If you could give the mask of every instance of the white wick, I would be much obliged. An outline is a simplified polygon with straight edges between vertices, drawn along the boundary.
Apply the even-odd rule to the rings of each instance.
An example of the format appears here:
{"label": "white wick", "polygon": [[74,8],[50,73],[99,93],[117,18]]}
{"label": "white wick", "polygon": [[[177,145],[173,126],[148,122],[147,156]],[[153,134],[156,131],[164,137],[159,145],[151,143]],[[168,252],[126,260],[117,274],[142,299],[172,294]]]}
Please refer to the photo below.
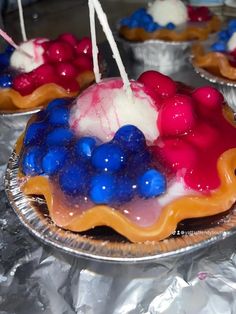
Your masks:
{"label": "white wick", "polygon": [[21,48],[19,45],[17,45],[9,35],[1,29],[0,30],[0,36],[4,38],[2,39],[4,39],[12,46],[16,49],[20,51],[24,54],[29,58],[31,59],[34,58],[32,55],[22,49]]}
{"label": "white wick", "polygon": [[96,83],[99,83],[101,79],[101,76],[99,68],[98,59],[98,50],[96,41],[96,37],[95,18],[95,13],[94,6],[92,0],[90,0],[88,1],[89,9],[90,28],[91,33],[92,47],[93,64],[93,68],[95,76]]}
{"label": "white wick", "polygon": [[23,13],[22,4],[21,0],[17,0],[19,13],[20,23],[22,37],[23,41],[26,41],[27,40],[25,28],[24,18]]}
{"label": "white wick", "polygon": [[124,84],[124,88],[129,96],[131,97],[132,95],[132,91],[131,89],[129,80],[122,61],[120,56],[119,51],[113,36],[110,28],[108,22],[106,15],[103,10],[99,1],[97,0],[92,0],[93,2],[94,7],[97,13],[98,18],[108,41],[110,46],[113,53],[113,57],[115,60],[117,64],[122,80]]}

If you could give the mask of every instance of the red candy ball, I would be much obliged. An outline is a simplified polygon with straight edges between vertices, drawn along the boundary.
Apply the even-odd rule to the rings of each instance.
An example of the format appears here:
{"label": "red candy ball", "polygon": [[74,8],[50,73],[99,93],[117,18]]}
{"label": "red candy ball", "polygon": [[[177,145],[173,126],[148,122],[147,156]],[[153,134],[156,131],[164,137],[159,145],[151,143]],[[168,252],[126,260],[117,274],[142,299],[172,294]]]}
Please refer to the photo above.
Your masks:
{"label": "red candy ball", "polygon": [[77,43],[74,48],[75,48],[76,53],[79,54],[86,54],[90,56],[91,58],[92,54],[92,43],[90,38],[86,37],[84,37],[84,38],[77,42]]}
{"label": "red candy ball", "polygon": [[74,61],[74,65],[77,67],[80,72],[85,71],[89,71],[93,69],[93,63],[91,58],[85,54],[80,54]]}
{"label": "red candy ball", "polygon": [[44,84],[51,83],[55,82],[57,79],[56,73],[53,66],[49,64],[44,64],[40,66],[33,71],[32,72],[32,76],[34,80],[36,86],[40,86]]}
{"label": "red candy ball", "polygon": [[25,74],[20,74],[16,76],[13,80],[13,89],[14,89],[20,93],[20,94],[24,96],[32,93],[35,87],[31,76],[29,73],[23,73]]}
{"label": "red candy ball", "polygon": [[74,52],[72,46],[66,42],[62,41],[53,41],[55,42],[51,42],[46,53],[46,57],[48,61],[55,62],[64,62],[69,61],[73,59]]}
{"label": "red candy ball", "polygon": [[78,40],[77,39],[73,34],[69,33],[63,33],[65,34],[61,34],[58,38],[59,41],[63,41],[68,43],[72,46],[74,47],[77,43]]}
{"label": "red candy ball", "polygon": [[204,86],[206,87],[201,87],[196,89],[192,94],[193,99],[196,100],[197,103],[204,106],[208,109],[217,110],[215,109],[220,109],[224,101],[224,98],[222,94],[216,89],[210,86]]}
{"label": "red candy ball", "polygon": [[61,63],[56,64],[56,71],[60,76],[65,77],[70,79],[71,78],[75,78],[77,76],[77,72],[78,72],[76,68],[73,64],[64,62],[59,62]]}
{"label": "red candy ball", "polygon": [[138,81],[142,83],[147,87],[154,90],[157,94],[158,95],[164,98],[173,96],[176,92],[176,84],[172,79],[167,76],[155,71],[147,71],[143,73],[142,73],[138,79]]}
{"label": "red candy ball", "polygon": [[173,135],[171,136],[177,135],[186,134],[193,129],[195,125],[196,119],[191,98],[185,95],[176,95],[171,98],[166,99],[163,103],[160,109],[157,123],[161,134],[166,136]]}
{"label": "red candy ball", "polygon": [[189,20],[192,22],[198,22],[209,21],[211,19],[212,15],[210,11],[207,7],[202,6],[200,7],[196,7],[188,6],[188,12]]}

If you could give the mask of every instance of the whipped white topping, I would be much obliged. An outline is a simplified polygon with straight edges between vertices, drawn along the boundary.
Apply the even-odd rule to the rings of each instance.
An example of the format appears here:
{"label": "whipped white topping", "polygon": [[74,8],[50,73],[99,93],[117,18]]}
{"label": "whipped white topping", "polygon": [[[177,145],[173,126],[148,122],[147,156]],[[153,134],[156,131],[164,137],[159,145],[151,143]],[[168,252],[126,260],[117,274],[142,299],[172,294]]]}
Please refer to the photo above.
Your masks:
{"label": "whipped white topping", "polygon": [[157,124],[158,113],[153,99],[145,93],[143,85],[137,82],[132,82],[131,87],[133,94],[132,98],[127,97],[127,94],[123,88],[123,83],[121,79],[106,79],[97,84],[95,84],[87,89],[77,98],[76,102],[71,111],[70,122],[70,126],[75,132],[81,136],[95,136],[104,142],[112,139],[116,131],[122,126],[129,124],[135,125],[137,127],[144,133],[146,140],[152,143],[159,135]]}
{"label": "whipped white topping", "polygon": [[19,49],[15,49],[15,50],[11,56],[10,61],[10,65],[14,68],[18,69],[24,72],[30,72],[44,63],[43,55],[44,51],[44,49],[41,44],[46,41],[48,41],[48,39],[42,38],[38,39],[32,39],[19,45]]}
{"label": "whipped white topping", "polygon": [[179,0],[155,0],[150,6],[147,11],[153,18],[154,21],[160,25],[163,26],[167,25],[168,23],[172,23],[176,25],[180,25],[187,22],[188,18],[188,15],[187,8],[183,2]]}
{"label": "whipped white topping", "polygon": [[236,49],[236,32],[234,32],[230,38],[227,44],[228,51],[232,51]]}

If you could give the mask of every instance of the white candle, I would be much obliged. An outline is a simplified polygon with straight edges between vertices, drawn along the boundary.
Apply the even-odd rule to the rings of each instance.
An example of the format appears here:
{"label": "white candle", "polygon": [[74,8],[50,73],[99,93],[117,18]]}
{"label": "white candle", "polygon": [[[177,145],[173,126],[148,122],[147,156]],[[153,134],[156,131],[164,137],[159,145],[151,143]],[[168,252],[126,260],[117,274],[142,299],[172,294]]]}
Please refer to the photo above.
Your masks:
{"label": "white candle", "polygon": [[26,41],[27,40],[25,28],[24,18],[23,13],[22,4],[21,0],[17,0],[19,13],[20,23],[22,37],[23,41]]}
{"label": "white candle", "polygon": [[114,58],[116,62],[122,79],[124,84],[124,88],[126,91],[128,96],[132,97],[132,91],[131,89],[129,80],[119,53],[119,51],[113,36],[110,28],[108,22],[106,15],[103,10],[99,1],[97,0],[91,0],[97,13],[98,18],[102,26],[104,32],[108,41],[110,46],[113,53],[113,58]]}
{"label": "white candle", "polygon": [[98,50],[96,41],[96,37],[95,18],[95,13],[94,6],[92,0],[90,0],[88,1],[89,9],[90,29],[91,33],[92,47],[93,65],[94,75],[95,73],[95,79],[96,83],[99,83],[101,79],[101,76],[99,68],[98,59]]}

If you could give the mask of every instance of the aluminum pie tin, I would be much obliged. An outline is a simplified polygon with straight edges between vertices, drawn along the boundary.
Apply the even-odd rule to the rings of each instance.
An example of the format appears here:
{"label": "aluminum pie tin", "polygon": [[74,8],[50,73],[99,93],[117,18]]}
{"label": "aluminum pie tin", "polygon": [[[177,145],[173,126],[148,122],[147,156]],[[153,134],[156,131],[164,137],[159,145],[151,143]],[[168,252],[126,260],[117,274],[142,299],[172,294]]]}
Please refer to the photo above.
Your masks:
{"label": "aluminum pie tin", "polygon": [[195,233],[189,232],[179,236],[174,236],[159,242],[152,241],[143,243],[132,243],[117,235],[104,234],[95,235],[90,233],[86,233],[81,234],[65,230],[58,227],[52,222],[47,212],[47,207],[43,198],[38,196],[27,196],[23,194],[20,188],[18,177],[18,167],[19,157],[14,150],[9,160],[5,176],[5,190],[9,201],[16,214],[24,226],[37,238],[47,244],[78,257],[83,257],[100,261],[123,263],[153,262],[159,259],[171,257],[183,253],[191,252],[201,248],[205,248],[212,244],[236,233],[236,207],[231,210],[229,215],[219,224],[213,228],[209,228]]}
{"label": "aluminum pie tin", "polygon": [[212,74],[206,70],[202,68],[201,68],[194,64],[194,61],[192,61],[193,69],[194,67],[195,72],[199,75],[204,79],[213,84],[223,95],[228,105],[235,111],[236,111],[236,81],[231,80],[226,78],[215,76],[217,75]]}
{"label": "aluminum pie tin", "polygon": [[37,107],[37,108],[28,109],[24,109],[8,110],[0,110],[0,118],[1,116],[12,117],[16,117],[26,115],[30,115],[38,112],[42,109],[41,107]]}
{"label": "aluminum pie tin", "polygon": [[153,66],[161,72],[165,74],[170,74],[175,73],[186,64],[187,61],[190,54],[190,50],[192,43],[191,41],[176,42],[174,41],[164,41],[156,39],[154,40],[147,40],[143,42],[132,42],[125,39],[116,34],[116,41],[120,42],[128,57],[136,61],[145,65]]}

